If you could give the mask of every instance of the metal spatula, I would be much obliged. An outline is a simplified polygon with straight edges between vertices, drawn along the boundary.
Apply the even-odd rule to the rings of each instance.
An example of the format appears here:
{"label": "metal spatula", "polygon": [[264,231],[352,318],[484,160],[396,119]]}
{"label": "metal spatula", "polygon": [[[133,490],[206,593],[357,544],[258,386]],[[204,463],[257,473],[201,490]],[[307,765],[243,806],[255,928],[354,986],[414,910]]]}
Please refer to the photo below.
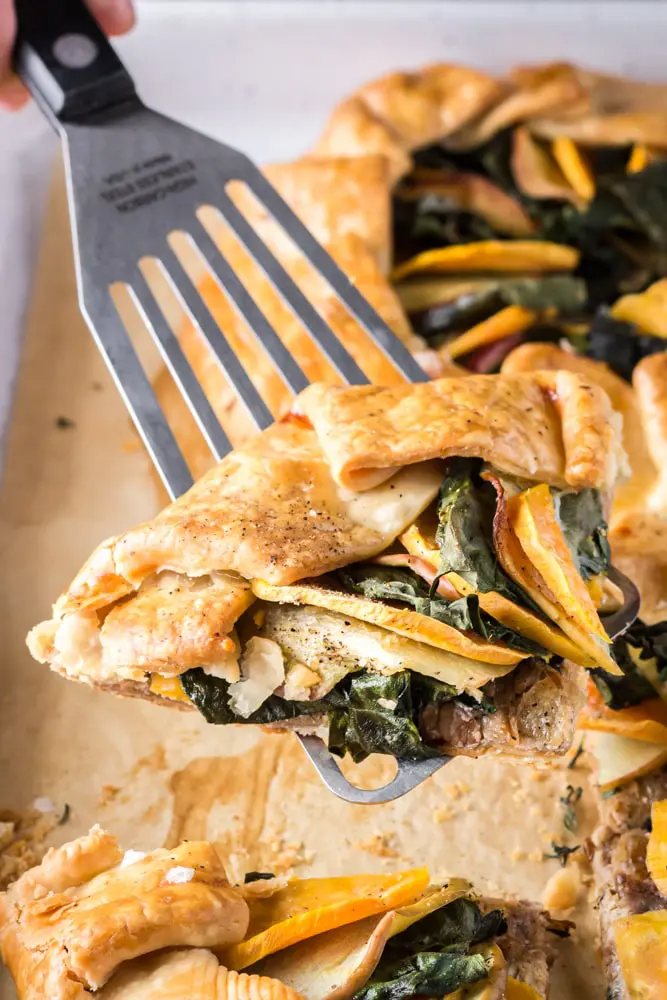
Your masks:
{"label": "metal spatula", "polygon": [[[192,478],[113,300],[111,286],[126,285],[217,460],[230,450],[230,444],[138,263],[144,258],[155,258],[258,429],[265,429],[274,419],[167,239],[175,232],[185,233],[199,251],[211,272],[293,394],[305,388],[309,382],[216,246],[198,216],[203,207],[217,211],[346,383],[364,384],[368,378],[225,192],[229,181],[243,181],[385,355],[409,382],[427,381],[425,372],[249,159],[245,155],[145,107],[137,95],[131,78],[81,0],[17,0],[19,35],[15,56],[16,68],[62,140],[65,155],[80,304],[93,335],[171,497],[176,497],[192,486]],[[379,790],[363,790],[348,782],[321,739],[300,736],[305,751],[329,788],[342,799],[363,803],[385,802],[407,793],[451,758],[441,757],[417,762],[399,761],[397,777]],[[638,614],[638,595],[632,583],[618,573],[614,576],[624,593],[625,605],[612,629],[620,634]]]}

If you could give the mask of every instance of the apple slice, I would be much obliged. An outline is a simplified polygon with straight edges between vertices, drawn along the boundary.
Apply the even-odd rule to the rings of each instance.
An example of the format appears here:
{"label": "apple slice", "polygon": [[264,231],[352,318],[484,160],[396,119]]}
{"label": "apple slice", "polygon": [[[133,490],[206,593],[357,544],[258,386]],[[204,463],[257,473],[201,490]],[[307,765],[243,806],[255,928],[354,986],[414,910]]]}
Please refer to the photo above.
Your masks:
{"label": "apple slice", "polygon": [[607,732],[596,732],[594,739],[593,752],[598,764],[598,788],[603,792],[618,788],[637,778],[656,770],[667,762],[667,747]]}

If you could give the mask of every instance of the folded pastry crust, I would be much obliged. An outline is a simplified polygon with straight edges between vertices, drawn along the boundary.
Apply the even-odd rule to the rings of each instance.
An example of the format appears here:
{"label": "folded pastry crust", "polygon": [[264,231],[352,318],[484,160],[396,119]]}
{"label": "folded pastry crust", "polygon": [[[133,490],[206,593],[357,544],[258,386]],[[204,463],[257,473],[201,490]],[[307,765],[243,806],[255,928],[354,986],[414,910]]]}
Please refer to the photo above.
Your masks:
{"label": "folded pastry crust", "polygon": [[439,460],[450,455],[472,454],[512,474],[558,486],[610,488],[619,459],[609,402],[603,391],[574,374],[562,372],[553,375],[481,376],[385,389],[312,386],[298,398],[295,409],[304,414],[275,425],[231,454],[153,520],[101,544],[54,607],[54,618],[33,629],[28,641],[33,655],[67,674],[92,682],[141,681],[144,671],[181,672],[193,664],[218,666],[232,647],[228,634],[251,600],[246,582],[256,579],[284,586],[381,553],[435,498],[443,475]]}
{"label": "folded pastry crust", "polygon": [[481,145],[503,129],[524,123],[534,134],[550,138],[564,136],[587,145],[627,145],[639,143],[667,149],[666,86],[658,84],[646,84],[588,70],[563,61],[536,66],[516,67],[505,79],[496,79],[472,69],[440,63],[411,73],[392,73],[365,85],[335,108],[314,150],[315,155],[357,156],[380,152],[391,162],[394,181],[409,171],[412,164],[411,151],[439,140],[448,148],[465,149]]}
{"label": "folded pastry crust", "polygon": [[338,483],[351,489],[365,489],[390,476],[395,469],[409,462],[454,455],[485,459],[501,471],[555,485],[609,489],[618,474],[619,452],[615,444],[616,422],[606,394],[585,379],[562,370],[549,374],[535,373],[531,379],[476,376],[460,379],[444,379],[412,386],[347,388],[308,387],[297,402],[297,411],[305,413],[314,426]]}
{"label": "folded pastry crust", "polygon": [[[624,449],[628,459],[629,475],[617,485],[609,521],[609,538],[616,559],[643,557],[658,564],[667,563],[667,387],[667,352],[645,357],[635,368],[632,388],[602,362],[578,356],[549,344],[524,344],[509,354],[502,366],[503,374],[565,370],[578,373],[605,390],[615,411],[622,419]],[[641,576],[645,578],[648,568],[636,563]]]}
{"label": "folded pastry crust", "polygon": [[[13,976],[20,1000],[170,1000],[299,1000],[315,995],[326,1000],[347,1000],[369,981],[397,921],[400,930],[455,900],[475,902],[483,915],[501,909],[507,925],[489,939],[493,966],[487,976],[488,996],[502,1000],[510,977],[532,986],[538,997],[546,998],[554,952],[547,932],[560,929],[549,915],[530,903],[477,897],[470,883],[460,878],[430,886],[426,868],[394,874],[307,880],[272,879],[268,882],[231,886],[214,848],[207,842],[185,843],[171,850],[123,853],[114,837],[94,826],[88,835],[47,853],[41,864],[27,872],[0,896],[0,954]],[[326,988],[311,969],[313,950],[327,974]],[[303,994],[292,987],[296,979],[303,984]]]}
{"label": "folded pastry crust", "polygon": [[96,826],[87,836],[47,853],[42,863],[22,876],[0,899],[0,951],[15,980],[21,1000],[78,1000],[101,988],[121,964],[159,949],[186,946],[197,948],[226,947],[242,940],[248,927],[249,909],[241,894],[230,885],[214,848],[206,842],[185,843],[172,850],[156,850],[123,868],[123,854],[114,838]]}

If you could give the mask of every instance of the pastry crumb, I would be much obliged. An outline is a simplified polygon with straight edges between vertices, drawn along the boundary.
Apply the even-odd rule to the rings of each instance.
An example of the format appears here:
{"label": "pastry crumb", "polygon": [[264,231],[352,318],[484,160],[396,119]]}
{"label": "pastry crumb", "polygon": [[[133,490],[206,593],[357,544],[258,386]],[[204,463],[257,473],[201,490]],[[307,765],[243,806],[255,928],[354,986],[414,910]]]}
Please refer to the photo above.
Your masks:
{"label": "pastry crumb", "polygon": [[401,855],[394,845],[395,837],[394,833],[376,833],[365,841],[358,841],[355,846],[364,851],[377,857],[389,859],[394,858],[399,858]]}
{"label": "pastry crumb", "polygon": [[511,856],[511,860],[513,864],[526,860],[527,855],[525,851],[516,847],[512,852]]}
{"label": "pastry crumb", "polygon": [[448,806],[440,806],[433,809],[432,816],[434,822],[439,823],[445,822],[451,820],[455,815],[454,810]]}
{"label": "pastry crumb", "polygon": [[[304,842],[292,843],[286,843],[283,838],[277,838],[268,843],[268,856],[264,864],[265,869],[277,875],[284,875],[289,873],[295,868],[305,865],[311,864],[315,856],[315,852],[306,849]],[[266,852],[262,852],[262,857],[266,858]]]}
{"label": "pastry crumb", "polygon": [[58,824],[62,817],[55,811],[42,811],[33,808],[24,812],[18,812],[7,810],[0,810],[0,890],[4,890],[25,872],[40,863],[47,849],[46,840],[47,836]]}
{"label": "pastry crumb", "polygon": [[472,789],[465,781],[460,780],[447,786],[444,789],[445,793],[451,800],[456,801],[462,798],[470,793]]}
{"label": "pastry crumb", "polygon": [[549,878],[544,891],[542,901],[545,908],[549,910],[556,910],[561,911],[568,910],[575,906],[579,890],[579,881],[574,867],[566,867],[560,869]]}
{"label": "pastry crumb", "polygon": [[534,850],[528,854],[528,860],[534,862],[543,861],[545,860],[544,853],[538,850]]}
{"label": "pastry crumb", "polygon": [[107,784],[102,786],[98,802],[101,807],[106,805],[115,800],[121,790],[120,787],[111,784]]}

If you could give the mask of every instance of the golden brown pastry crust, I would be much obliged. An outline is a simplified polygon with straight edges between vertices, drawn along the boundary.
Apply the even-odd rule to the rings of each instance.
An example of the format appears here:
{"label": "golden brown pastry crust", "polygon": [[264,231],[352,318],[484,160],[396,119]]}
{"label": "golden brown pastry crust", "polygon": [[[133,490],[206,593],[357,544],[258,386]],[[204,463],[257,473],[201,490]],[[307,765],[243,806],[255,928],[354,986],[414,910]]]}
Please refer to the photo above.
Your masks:
{"label": "golden brown pastry crust", "polygon": [[532,66],[517,66],[506,78],[497,80],[471,69],[442,64],[407,73],[393,73],[365,85],[335,108],[314,151],[315,155],[363,155],[377,152],[390,159],[393,179],[398,179],[411,168],[410,151],[439,140],[452,149],[468,149],[486,142],[503,129],[522,124],[538,136],[549,138],[564,136],[589,145],[627,145],[639,142],[662,149],[667,148],[667,86],[660,84],[648,84],[587,70],[564,61]]}
{"label": "golden brown pastry crust", "polygon": [[608,491],[616,479],[619,455],[610,403],[605,393],[582,377],[565,371],[524,376],[470,376],[388,388],[311,386],[302,393],[295,406],[311,420],[337,481],[347,488],[364,489],[390,476],[393,470],[411,462],[457,455],[482,458],[503,472],[560,486],[593,487]]}
{"label": "golden brown pastry crust", "polygon": [[228,633],[253,600],[245,580],[286,586],[381,553],[436,497],[444,473],[439,459],[453,455],[475,455],[511,474],[556,485],[611,487],[615,473],[617,448],[607,395],[583,378],[563,371],[533,375],[470,376],[391,388],[311,386],[297,399],[297,407],[314,423],[314,430],[303,416],[294,415],[247,442],[206,474],[188,493],[164,509],[156,518],[102,544],[56,603],[53,618],[35,627],[27,639],[33,656],[67,675],[102,687],[146,694],[145,672],[175,675],[197,665],[226,670],[235,659],[235,641]]}
{"label": "golden brown pastry crust", "polygon": [[[564,369],[580,373],[606,391],[613,407],[623,420],[623,443],[629,466],[629,476],[618,483],[609,520],[609,536],[615,559],[642,557],[667,564],[667,476],[665,472],[667,447],[667,352],[653,355],[642,360],[635,369],[632,387],[610,370],[604,363],[574,355],[549,344],[524,344],[511,353],[502,366],[503,373],[512,374],[531,371]],[[656,580],[658,571],[647,573],[647,566],[640,569],[648,595],[650,579]],[[647,601],[647,611],[656,605],[658,598],[654,593]]]}
{"label": "golden brown pastry crust", "polygon": [[[42,864],[26,873],[0,898],[0,951],[14,978],[21,1000],[69,1000],[87,995],[85,991],[100,989],[120,964],[158,949],[182,946],[199,948],[225,947],[244,939],[250,914],[241,893],[231,887],[214,848],[206,842],[185,843],[171,850],[157,850],[123,868],[122,855],[115,838],[95,827],[88,836],[48,852]],[[190,881],[174,882],[174,869],[185,868],[190,875]]]}
{"label": "golden brown pastry crust", "polygon": [[412,73],[395,72],[365,85],[335,108],[313,154],[319,156],[345,156],[354,157],[371,153],[381,154],[389,160],[394,181],[406,173],[411,167],[410,152],[418,147],[452,135],[478,116],[503,93],[503,85],[486,74],[471,68],[448,64],[436,64]]}
{"label": "golden brown pastry crust", "polygon": [[124,965],[97,997],[101,1000],[305,1000],[300,994],[276,980],[265,976],[235,972],[221,967],[215,955],[203,949],[186,949],[173,952],[163,952]]}

